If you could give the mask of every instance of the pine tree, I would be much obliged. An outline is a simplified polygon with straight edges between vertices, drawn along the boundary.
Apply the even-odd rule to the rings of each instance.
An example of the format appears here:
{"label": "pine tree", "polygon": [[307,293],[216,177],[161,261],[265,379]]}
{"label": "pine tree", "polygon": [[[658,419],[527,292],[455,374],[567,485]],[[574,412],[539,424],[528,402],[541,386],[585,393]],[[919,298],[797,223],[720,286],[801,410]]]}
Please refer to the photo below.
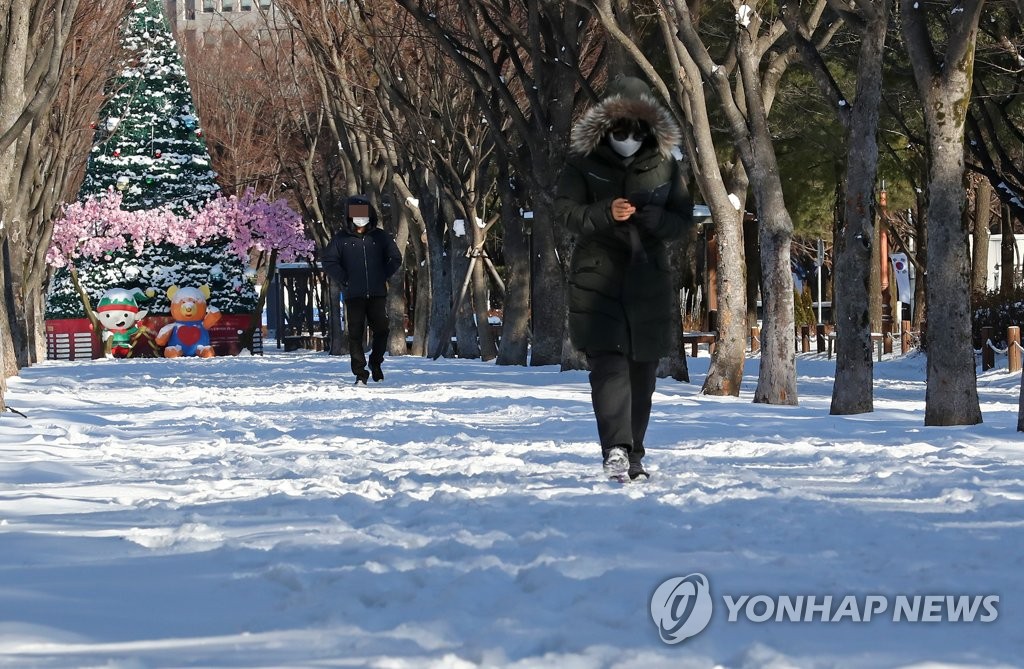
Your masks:
{"label": "pine tree", "polygon": [[[108,87],[109,93],[96,124],[93,146],[79,198],[102,194],[115,187],[123,195],[122,209],[133,211],[168,205],[178,214],[199,210],[219,191],[177,44],[167,24],[162,0],[133,0],[123,25],[123,65]],[[81,282],[94,300],[110,287],[156,289],[158,298],[149,307],[151,313],[167,313],[166,289],[172,285],[187,286],[210,285],[212,303],[226,313],[247,313],[256,305],[256,294],[238,258],[230,253],[226,243],[184,249],[168,245],[148,246],[138,255],[116,251],[98,263],[84,258],[75,263]],[[56,273],[47,306],[47,318],[76,318],[84,314],[66,271]]]}

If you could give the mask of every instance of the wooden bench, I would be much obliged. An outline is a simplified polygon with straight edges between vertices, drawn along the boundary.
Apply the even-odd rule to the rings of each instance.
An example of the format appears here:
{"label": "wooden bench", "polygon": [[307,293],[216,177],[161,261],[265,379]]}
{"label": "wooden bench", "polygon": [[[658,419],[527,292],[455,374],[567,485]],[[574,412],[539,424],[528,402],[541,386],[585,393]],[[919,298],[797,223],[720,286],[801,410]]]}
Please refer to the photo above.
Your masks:
{"label": "wooden bench", "polygon": [[[877,359],[880,363],[883,358],[883,352],[885,337],[882,333],[872,332],[870,336],[873,344],[876,350]],[[833,356],[837,334],[835,331],[827,333],[827,347],[828,359],[831,360]]]}
{"label": "wooden bench", "polygon": [[717,331],[712,331],[708,332],[683,332],[683,344],[691,346],[691,357],[698,357],[698,349],[700,344],[707,344],[709,353],[713,353],[715,345],[717,341]]}

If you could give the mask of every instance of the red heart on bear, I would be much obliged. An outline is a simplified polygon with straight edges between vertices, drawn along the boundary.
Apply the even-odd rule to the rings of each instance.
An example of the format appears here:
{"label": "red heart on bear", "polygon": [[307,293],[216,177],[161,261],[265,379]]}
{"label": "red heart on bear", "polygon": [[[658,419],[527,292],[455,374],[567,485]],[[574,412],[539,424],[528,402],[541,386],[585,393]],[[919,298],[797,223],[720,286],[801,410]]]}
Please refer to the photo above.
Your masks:
{"label": "red heart on bear", "polygon": [[201,331],[198,327],[192,326],[179,326],[177,329],[177,335],[179,340],[186,346],[191,346],[197,343],[200,339]]}

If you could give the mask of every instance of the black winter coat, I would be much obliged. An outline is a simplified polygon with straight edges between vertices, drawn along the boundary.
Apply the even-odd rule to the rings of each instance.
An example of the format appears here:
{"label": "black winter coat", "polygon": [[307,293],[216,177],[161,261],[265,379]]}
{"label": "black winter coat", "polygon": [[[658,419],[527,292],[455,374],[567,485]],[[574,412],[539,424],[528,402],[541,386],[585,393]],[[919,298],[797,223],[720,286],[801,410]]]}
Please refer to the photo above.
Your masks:
{"label": "black winter coat", "polygon": [[[569,277],[569,333],[574,346],[587,353],[621,352],[639,361],[654,361],[670,353],[671,327],[681,328],[680,316],[672,308],[673,283],[666,242],[683,236],[692,224],[692,204],[682,179],[678,161],[673,157],[681,138],[679,128],[667,110],[655,101],[645,83],[628,78],[610,85],[608,94],[599,104],[591,108],[573,129],[570,156],[559,180],[555,205],[557,218],[576,236]],[[652,134],[630,161],[622,158],[604,141],[609,128],[620,118],[641,119],[651,128]],[[639,208],[632,220],[619,224],[611,218],[611,201],[626,196]],[[635,221],[644,209],[641,205],[653,205],[660,215],[651,224],[642,226]]]}
{"label": "black winter coat", "polygon": [[341,286],[343,299],[382,296],[387,294],[387,279],[399,269],[402,259],[396,243],[388,233],[378,228],[372,228],[362,234],[342,229],[335,235],[323,253],[322,264],[324,271]]}

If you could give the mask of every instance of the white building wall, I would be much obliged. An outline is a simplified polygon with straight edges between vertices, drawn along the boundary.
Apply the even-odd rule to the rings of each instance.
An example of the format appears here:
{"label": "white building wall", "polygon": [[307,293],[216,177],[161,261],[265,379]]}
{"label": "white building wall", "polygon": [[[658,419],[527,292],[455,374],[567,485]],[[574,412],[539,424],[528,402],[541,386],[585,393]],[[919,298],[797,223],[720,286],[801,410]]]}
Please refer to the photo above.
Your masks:
{"label": "white building wall", "polygon": [[268,26],[274,26],[280,19],[272,0],[164,0],[166,12],[173,32],[189,42],[201,44],[213,38],[219,39],[220,35],[226,33],[244,33],[263,30]]}
{"label": "white building wall", "polygon": [[[1004,268],[1000,267],[1001,259],[1002,234],[993,234],[990,238],[988,256],[987,287],[989,291],[998,290]],[[1016,277],[1020,277],[1022,272],[1022,258],[1024,258],[1024,239],[1016,235],[1015,242],[1015,253],[1013,269]]]}

